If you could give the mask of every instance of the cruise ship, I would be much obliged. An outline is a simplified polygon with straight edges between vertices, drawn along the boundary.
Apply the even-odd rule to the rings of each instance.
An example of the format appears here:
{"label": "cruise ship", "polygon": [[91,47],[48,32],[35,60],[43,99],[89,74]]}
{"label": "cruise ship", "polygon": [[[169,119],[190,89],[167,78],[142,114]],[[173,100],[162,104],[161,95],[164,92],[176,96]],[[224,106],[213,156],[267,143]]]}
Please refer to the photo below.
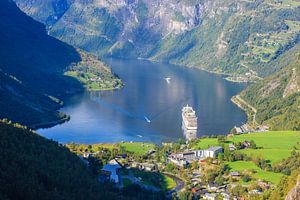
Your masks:
{"label": "cruise ship", "polygon": [[187,105],[188,106],[183,107],[182,112],[182,125],[183,133],[186,139],[187,140],[189,141],[196,138],[197,136],[197,120],[196,113],[193,109],[193,108]]}

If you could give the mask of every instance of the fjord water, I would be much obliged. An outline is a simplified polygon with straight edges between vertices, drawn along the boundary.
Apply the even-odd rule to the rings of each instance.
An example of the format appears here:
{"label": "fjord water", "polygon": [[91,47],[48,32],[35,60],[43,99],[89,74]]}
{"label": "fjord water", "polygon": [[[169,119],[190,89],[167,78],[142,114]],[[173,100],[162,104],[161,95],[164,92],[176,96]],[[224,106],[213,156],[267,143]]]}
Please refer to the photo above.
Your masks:
{"label": "fjord water", "polygon": [[[183,137],[181,127],[181,111],[182,107],[188,104],[194,108],[198,117],[198,136],[204,135],[221,134],[227,134],[233,126],[240,125],[246,121],[246,114],[230,101],[231,97],[241,91],[246,85],[226,81],[221,76],[208,73],[200,70],[166,64],[156,63],[140,60],[115,60],[111,59],[106,61],[112,68],[115,73],[122,79],[125,84],[124,88],[120,90],[108,91],[86,92],[82,94],[77,94],[67,99],[62,111],[70,115],[72,119],[68,122],[48,129],[41,129],[37,132],[48,138],[64,143],[70,142],[85,143],[99,143],[127,141],[146,141],[158,143],[165,141],[175,141]],[[165,78],[170,78],[168,82]]]}

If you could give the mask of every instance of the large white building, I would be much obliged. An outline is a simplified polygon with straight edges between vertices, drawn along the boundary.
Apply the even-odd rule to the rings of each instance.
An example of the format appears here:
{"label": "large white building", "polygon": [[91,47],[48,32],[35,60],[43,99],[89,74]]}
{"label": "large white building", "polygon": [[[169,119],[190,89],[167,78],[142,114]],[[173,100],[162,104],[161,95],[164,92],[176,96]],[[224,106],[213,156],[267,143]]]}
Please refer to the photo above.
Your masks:
{"label": "large white building", "polygon": [[217,147],[211,147],[207,149],[203,150],[197,150],[179,153],[175,154],[171,154],[169,157],[169,160],[175,164],[179,166],[182,166],[188,164],[188,162],[192,162],[192,161],[204,159],[209,158],[213,158],[217,156],[218,154],[223,152],[223,148],[219,146],[215,146]]}

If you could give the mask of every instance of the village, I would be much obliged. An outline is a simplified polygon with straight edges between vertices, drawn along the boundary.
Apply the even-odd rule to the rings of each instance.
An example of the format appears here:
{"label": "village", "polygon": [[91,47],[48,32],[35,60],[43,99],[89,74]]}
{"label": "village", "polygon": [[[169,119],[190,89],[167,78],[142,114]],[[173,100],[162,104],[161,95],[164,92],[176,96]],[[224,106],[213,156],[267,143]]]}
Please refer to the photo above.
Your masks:
{"label": "village", "polygon": [[[176,143],[164,143],[160,146],[149,143],[137,142],[122,142],[117,144],[105,145],[86,145],[68,144],[67,146],[70,150],[78,155],[86,164],[94,169],[99,178],[99,182],[109,182],[114,184],[118,188],[123,188],[134,184],[151,191],[156,192],[164,192],[169,199],[181,199],[179,194],[185,194],[189,195],[194,199],[206,199],[211,200],[222,199],[226,200],[233,199],[240,199],[239,194],[246,191],[252,196],[257,196],[272,186],[270,182],[259,179],[256,181],[254,186],[246,190],[238,185],[240,183],[253,181],[251,176],[238,170],[234,171],[225,164],[230,161],[249,160],[246,156],[237,152],[237,150],[248,149],[257,149],[256,145],[254,141],[245,140],[238,142],[229,142],[225,139],[235,137],[235,134],[247,134],[253,131],[246,126],[239,127],[235,127],[236,133],[231,133],[226,136],[213,136],[210,138],[197,138],[197,118],[194,110],[187,105],[182,111],[182,128],[186,141],[181,140]],[[197,145],[204,143],[204,141],[217,141],[205,147],[200,145],[197,149]]]}

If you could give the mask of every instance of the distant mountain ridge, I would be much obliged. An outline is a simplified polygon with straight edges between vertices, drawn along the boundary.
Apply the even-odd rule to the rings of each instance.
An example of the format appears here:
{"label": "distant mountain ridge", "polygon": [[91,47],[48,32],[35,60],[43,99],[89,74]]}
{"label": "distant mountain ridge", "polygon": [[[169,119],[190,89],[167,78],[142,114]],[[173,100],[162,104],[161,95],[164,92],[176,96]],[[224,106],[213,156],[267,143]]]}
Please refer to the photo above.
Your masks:
{"label": "distant mountain ridge", "polygon": [[251,80],[266,76],[283,67],[271,64],[277,61],[277,58],[300,42],[300,2],[296,0],[285,1],[273,0],[250,1],[238,0],[221,1],[201,0],[168,0],[164,1],[156,0],[92,0],[88,1],[74,0],[51,0],[47,1],[37,0],[16,0],[19,7],[28,14],[41,22],[46,24],[50,35],[100,56],[145,58],[158,61],[174,63],[203,69],[218,73],[225,73],[233,75],[233,80]]}

